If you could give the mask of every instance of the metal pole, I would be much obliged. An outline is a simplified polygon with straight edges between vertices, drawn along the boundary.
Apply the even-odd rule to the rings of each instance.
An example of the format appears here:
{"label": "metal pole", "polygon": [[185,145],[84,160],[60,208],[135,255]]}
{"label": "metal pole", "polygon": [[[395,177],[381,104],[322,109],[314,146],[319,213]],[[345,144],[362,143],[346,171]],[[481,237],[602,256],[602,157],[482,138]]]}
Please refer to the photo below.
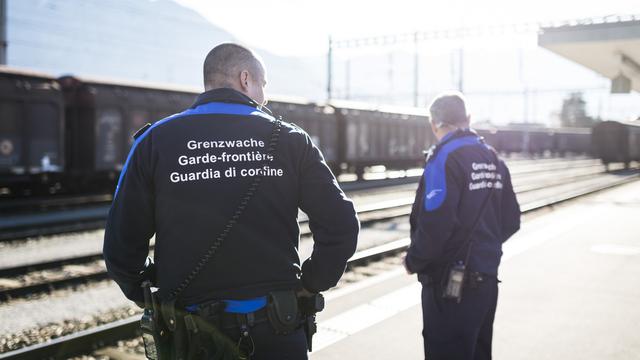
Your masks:
{"label": "metal pole", "polygon": [[529,123],[529,91],[528,87],[525,86],[523,94],[523,106],[524,104],[523,113],[524,123]]}
{"label": "metal pole", "polygon": [[458,90],[462,93],[464,90],[464,51],[462,47],[459,50],[459,73],[458,86]]}
{"label": "metal pole", "polygon": [[328,48],[327,70],[327,101],[331,100],[332,96],[332,43],[332,39],[329,35]]}
{"label": "metal pole", "polygon": [[394,94],[393,79],[393,53],[390,52],[388,56],[388,71],[387,75],[388,79],[388,99],[389,103],[394,103],[395,98]]}
{"label": "metal pole", "polygon": [[419,76],[419,65],[418,42],[418,32],[415,32],[414,35],[414,102],[413,100],[414,107],[418,107],[418,103],[419,81],[418,82]]}
{"label": "metal pole", "polygon": [[522,119],[524,123],[528,123],[528,89],[527,85],[525,81],[524,66],[524,52],[523,48],[518,48],[518,68],[519,76],[523,89],[522,96],[523,94],[523,119]]}
{"label": "metal pole", "polygon": [[345,76],[345,97],[348,101],[350,98],[350,71],[351,65],[350,67],[351,60],[347,59],[346,63]]}
{"label": "metal pole", "polygon": [[6,32],[7,24],[7,13],[6,0],[0,0],[0,65],[7,65],[7,30]]}

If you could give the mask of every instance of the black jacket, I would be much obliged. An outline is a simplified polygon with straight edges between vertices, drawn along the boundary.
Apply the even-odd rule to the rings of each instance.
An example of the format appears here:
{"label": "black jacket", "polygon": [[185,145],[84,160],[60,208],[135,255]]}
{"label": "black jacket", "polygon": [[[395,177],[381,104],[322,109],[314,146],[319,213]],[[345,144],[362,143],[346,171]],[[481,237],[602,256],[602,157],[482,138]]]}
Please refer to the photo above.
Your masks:
{"label": "black jacket", "polygon": [[[353,205],[341,190],[318,149],[304,131],[293,125],[284,123],[273,159],[264,159],[274,124],[274,118],[258,109],[249,97],[230,89],[216,89],[201,94],[192,108],[157,122],[135,141],[122,171],[107,222],[103,251],[108,271],[129,299],[142,301],[141,273],[149,248],[149,240],[155,234],[156,283],[163,297],[185,278],[236,210],[257,169],[266,173],[257,191],[238,222],[213,258],[181,296],[180,301],[188,305],[211,299],[243,299],[266,295],[269,291],[304,287],[311,291],[323,291],[335,285],[343,272],[347,260],[355,251],[359,225]],[[297,218],[299,207],[308,215],[315,242],[312,256],[301,267],[298,253],[299,229]]]}
{"label": "black jacket", "polygon": [[[467,250],[463,245],[476,218],[480,216],[477,226],[471,234],[472,244],[468,268],[473,271],[496,275],[502,253],[502,243],[517,231],[520,225],[520,209],[513,190],[509,172],[504,162],[499,159],[495,151],[483,142],[482,138],[470,130],[457,130],[448,134],[430,151],[424,173],[417,192],[410,219],[411,229],[411,243],[407,256],[407,267],[418,274],[426,274],[439,271],[449,263],[465,259]],[[481,207],[489,195],[491,186],[494,188],[482,214],[480,214]]]}

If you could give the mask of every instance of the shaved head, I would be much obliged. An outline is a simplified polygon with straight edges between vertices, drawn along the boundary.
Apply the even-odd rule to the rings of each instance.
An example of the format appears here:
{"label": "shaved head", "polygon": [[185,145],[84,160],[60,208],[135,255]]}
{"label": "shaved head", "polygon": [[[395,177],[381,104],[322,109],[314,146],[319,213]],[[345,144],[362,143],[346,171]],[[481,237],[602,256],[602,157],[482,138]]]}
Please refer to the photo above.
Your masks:
{"label": "shaved head", "polygon": [[213,48],[208,54],[204,62],[203,70],[205,90],[207,90],[224,87],[231,88],[236,88],[236,79],[242,71],[247,71],[254,76],[258,76],[264,72],[262,64],[257,55],[251,50],[243,46],[232,43],[224,43]]}

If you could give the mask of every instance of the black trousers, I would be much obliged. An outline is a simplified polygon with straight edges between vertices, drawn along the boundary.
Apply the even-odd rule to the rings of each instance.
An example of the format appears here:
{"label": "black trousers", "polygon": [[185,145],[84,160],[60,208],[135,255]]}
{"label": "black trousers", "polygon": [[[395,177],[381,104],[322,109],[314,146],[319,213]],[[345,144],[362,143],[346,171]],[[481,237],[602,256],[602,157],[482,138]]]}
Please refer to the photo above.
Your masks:
{"label": "black trousers", "polygon": [[442,299],[440,289],[436,289],[437,285],[423,285],[422,294],[423,324],[423,332],[425,356],[427,360],[488,360],[492,357],[491,353],[493,325],[498,293],[498,282],[496,278],[485,278],[485,281],[474,286],[465,286],[461,303]]}
{"label": "black trousers", "polygon": [[[254,348],[254,354],[249,358],[252,360],[271,360],[275,359],[288,360],[304,360],[308,359],[307,352],[307,343],[305,334],[302,328],[296,330],[292,333],[288,335],[277,335],[270,324],[267,322],[261,322],[250,329],[250,339],[244,338],[242,342],[253,342],[248,344],[243,343],[243,347],[247,345]],[[240,340],[241,336],[238,328],[233,329],[226,329],[222,331],[236,343]]]}

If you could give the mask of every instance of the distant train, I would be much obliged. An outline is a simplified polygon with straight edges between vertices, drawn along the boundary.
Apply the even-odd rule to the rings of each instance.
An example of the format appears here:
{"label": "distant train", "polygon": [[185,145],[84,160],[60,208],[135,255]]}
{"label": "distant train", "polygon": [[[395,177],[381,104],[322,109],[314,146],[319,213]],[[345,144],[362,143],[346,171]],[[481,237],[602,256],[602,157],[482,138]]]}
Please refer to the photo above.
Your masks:
{"label": "distant train", "polygon": [[[191,106],[199,90],[183,87],[117,82],[68,76],[57,78],[47,75],[4,67],[0,68],[0,196],[17,197],[38,194],[104,192],[112,192],[132,141],[132,134],[147,122],[158,120]],[[289,98],[277,98],[270,101],[268,106],[274,114],[305,129],[322,150],[328,164],[336,174],[351,172],[361,177],[368,166],[382,165],[389,169],[403,169],[422,166],[424,162],[422,151],[434,143],[434,139],[427,125],[427,110],[389,107],[374,108],[352,103],[337,101],[321,104]],[[478,130],[497,150],[504,153],[557,154],[573,153],[581,154],[590,152],[591,136],[589,129],[539,129],[506,127]]]}
{"label": "distant train", "polygon": [[63,95],[59,85],[54,78],[43,74],[17,71],[1,67],[0,80],[0,196],[25,194],[31,192],[45,192],[54,193],[60,191],[65,172],[64,154],[65,150],[64,138],[65,134],[64,121],[65,108]]}
{"label": "distant train", "polygon": [[592,141],[594,153],[607,166],[611,163],[621,162],[625,164],[625,168],[629,167],[631,161],[635,161],[640,162],[640,121],[629,122],[604,121],[594,126],[592,134]]}

